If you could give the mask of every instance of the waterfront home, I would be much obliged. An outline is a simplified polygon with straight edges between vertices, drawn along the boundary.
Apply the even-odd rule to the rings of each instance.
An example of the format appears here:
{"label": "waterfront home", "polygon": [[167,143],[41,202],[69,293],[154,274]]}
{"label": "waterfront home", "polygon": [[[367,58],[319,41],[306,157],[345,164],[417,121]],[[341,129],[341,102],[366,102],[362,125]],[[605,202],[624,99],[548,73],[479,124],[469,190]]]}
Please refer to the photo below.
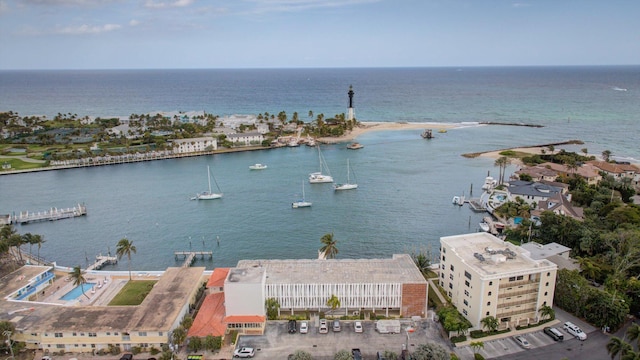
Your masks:
{"label": "waterfront home", "polygon": [[613,163],[602,161],[590,161],[589,163],[600,171],[607,175],[611,176],[618,180],[625,178],[631,179],[632,185],[638,189],[640,186],[640,167],[632,164],[620,163]]}
{"label": "waterfront home", "polygon": [[540,181],[544,180],[549,181],[555,181],[560,176],[580,176],[590,185],[596,185],[602,178],[598,169],[588,163],[582,165],[574,169],[569,169],[566,165],[555,163],[548,162],[532,166],[524,167],[515,172],[515,175],[525,174],[530,175],[533,181]]}
{"label": "waterfront home", "polygon": [[241,146],[260,145],[264,139],[264,135],[258,132],[249,132],[245,133],[227,134],[227,140],[231,142],[235,146]]}
{"label": "waterfront home", "polygon": [[544,211],[550,211],[558,215],[567,216],[580,221],[584,219],[584,209],[580,207],[574,206],[571,204],[570,197],[566,197],[561,194],[557,193],[544,200],[538,201],[536,209],[531,211],[531,215],[539,217]]}
{"label": "waterfront home", "polygon": [[213,137],[201,137],[197,138],[178,139],[172,140],[173,144],[173,154],[184,154],[201,152],[208,151],[213,151],[217,149],[217,139]]}
{"label": "waterfront home", "polygon": [[531,205],[536,205],[540,201],[545,201],[555,194],[563,194],[565,190],[562,187],[549,185],[549,183],[516,180],[505,183],[506,187],[505,189],[508,193],[508,197],[507,201],[516,201],[518,197]]}

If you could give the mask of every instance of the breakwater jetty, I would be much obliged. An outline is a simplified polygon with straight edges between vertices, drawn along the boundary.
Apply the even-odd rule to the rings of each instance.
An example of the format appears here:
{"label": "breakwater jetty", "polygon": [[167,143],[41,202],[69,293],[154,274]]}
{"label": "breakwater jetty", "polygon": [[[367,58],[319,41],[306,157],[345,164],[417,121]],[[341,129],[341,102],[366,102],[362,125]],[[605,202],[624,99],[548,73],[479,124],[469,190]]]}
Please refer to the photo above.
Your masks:
{"label": "breakwater jetty", "polygon": [[487,125],[495,125],[514,126],[519,126],[528,127],[541,128],[545,126],[537,124],[518,123],[498,122],[481,122],[478,124]]}
{"label": "breakwater jetty", "polygon": [[462,154],[462,156],[469,158],[475,158],[483,154],[497,151],[499,152],[518,149],[519,148],[547,148],[550,146],[558,146],[567,145],[584,144],[584,142],[580,140],[567,140],[567,141],[535,145],[527,145],[521,146],[517,148],[509,148],[479,152]]}
{"label": "breakwater jetty", "polygon": [[31,222],[46,221],[51,221],[82,216],[87,215],[87,210],[85,204],[77,204],[79,205],[69,208],[58,209],[54,207],[48,210],[35,212],[23,211],[16,215],[11,216],[11,223],[24,224]]}

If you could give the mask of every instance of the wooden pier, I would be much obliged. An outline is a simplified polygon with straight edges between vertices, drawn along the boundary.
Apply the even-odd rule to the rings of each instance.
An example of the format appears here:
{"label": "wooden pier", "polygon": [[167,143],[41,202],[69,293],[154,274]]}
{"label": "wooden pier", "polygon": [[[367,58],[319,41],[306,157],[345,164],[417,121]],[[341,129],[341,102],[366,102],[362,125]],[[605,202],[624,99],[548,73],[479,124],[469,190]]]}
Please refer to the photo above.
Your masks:
{"label": "wooden pier", "polygon": [[119,259],[115,256],[110,256],[97,255],[96,260],[93,264],[89,265],[86,269],[86,271],[96,270],[100,270],[104,265],[116,264],[118,260]]}
{"label": "wooden pier", "polygon": [[13,216],[11,222],[21,224],[25,223],[41,221],[51,221],[82,216],[86,215],[87,211],[85,205],[78,204],[77,206],[70,208],[63,209],[53,208],[40,212],[33,212],[25,211]]}
{"label": "wooden pier", "polygon": [[182,267],[190,267],[195,260],[198,255],[203,259],[207,255],[211,260],[212,258],[213,251],[175,251],[174,254],[176,261],[178,261],[180,256],[182,256],[184,261]]}

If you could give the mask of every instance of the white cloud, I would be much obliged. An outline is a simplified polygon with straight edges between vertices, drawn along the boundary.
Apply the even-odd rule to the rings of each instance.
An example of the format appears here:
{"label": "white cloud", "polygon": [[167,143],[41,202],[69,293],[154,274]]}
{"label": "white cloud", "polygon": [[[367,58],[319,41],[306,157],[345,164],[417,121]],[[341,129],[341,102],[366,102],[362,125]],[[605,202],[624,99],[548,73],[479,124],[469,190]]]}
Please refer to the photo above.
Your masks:
{"label": "white cloud", "polygon": [[56,29],[55,32],[59,34],[77,35],[90,34],[95,34],[108,32],[117,30],[121,28],[122,26],[118,24],[107,24],[100,26],[92,26],[84,24],[79,26],[72,26]]}
{"label": "white cloud", "polygon": [[139,25],[141,23],[137,20],[133,19],[129,21],[129,26],[133,26],[131,27]]}
{"label": "white cloud", "polygon": [[258,13],[273,12],[295,12],[321,8],[331,8],[344,7],[356,5],[380,2],[382,0],[301,0],[248,0],[256,5],[254,12]]}
{"label": "white cloud", "polygon": [[165,8],[171,8],[186,7],[190,5],[195,1],[193,0],[183,0],[165,1],[161,1],[147,0],[144,6],[148,8],[160,9]]}

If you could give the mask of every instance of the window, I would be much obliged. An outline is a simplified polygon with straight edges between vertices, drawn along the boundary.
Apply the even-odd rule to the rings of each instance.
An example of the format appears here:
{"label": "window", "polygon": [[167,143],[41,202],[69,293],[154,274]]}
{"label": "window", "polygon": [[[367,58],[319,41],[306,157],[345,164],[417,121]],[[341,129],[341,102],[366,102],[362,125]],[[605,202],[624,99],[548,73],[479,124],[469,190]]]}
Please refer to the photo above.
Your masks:
{"label": "window", "polygon": [[488,296],[491,296],[492,294],[492,293],[490,290],[488,293]]}
{"label": "window", "polygon": [[547,272],[547,276],[549,277],[550,276],[550,272]]}
{"label": "window", "polygon": [[442,252],[445,253],[446,253],[446,248],[442,248]]}
{"label": "window", "polygon": [[445,261],[445,257],[443,254],[442,259],[443,263]]}
{"label": "window", "polygon": [[111,335],[110,332],[106,332],[106,335],[109,336]]}
{"label": "window", "polygon": [[490,316],[490,312],[488,310],[486,313],[486,316]]}
{"label": "window", "polygon": [[514,277],[509,277],[508,281],[511,282],[515,281],[517,279]]}
{"label": "window", "polygon": [[523,280],[524,277],[521,275],[519,276],[517,276],[516,280]]}
{"label": "window", "polygon": [[491,280],[489,283],[489,286],[492,286],[493,284],[493,283]]}
{"label": "window", "polygon": [[454,266],[452,265],[450,265],[450,270],[453,271],[454,271]]}
{"label": "window", "polygon": [[91,344],[91,348],[95,348],[94,349],[96,348],[96,344]]}
{"label": "window", "polygon": [[549,282],[546,282],[545,286],[549,286]]}
{"label": "window", "polygon": [[448,293],[449,298],[450,297],[452,297],[452,294],[450,290]]}
{"label": "window", "polygon": [[466,309],[463,309],[463,313],[465,316],[469,314],[468,313]]}
{"label": "window", "polygon": [[441,278],[444,278],[444,273],[441,273]]}
{"label": "window", "polygon": [[74,332],[73,331],[72,336],[76,337],[74,336],[77,336],[77,334],[78,333]]}
{"label": "window", "polygon": [[445,269],[445,265],[443,263],[441,266],[443,270]]}
{"label": "window", "polygon": [[141,336],[147,336],[147,332],[139,332],[138,335]]}
{"label": "window", "polygon": [[548,294],[548,292],[546,292],[545,291],[544,296],[547,296]]}
{"label": "window", "polygon": [[466,271],[465,270],[465,274],[464,272],[465,277],[469,279],[470,281],[472,278],[472,277],[470,273]]}
{"label": "window", "polygon": [[65,347],[65,345],[63,344],[56,344],[56,348],[60,349],[64,349]]}
{"label": "window", "polygon": [[464,305],[468,306],[468,302],[466,299],[463,301]]}
{"label": "window", "polygon": [[464,290],[464,294],[467,296],[469,296],[469,292],[466,290]]}
{"label": "window", "polygon": [[440,281],[440,286],[444,287],[444,282],[442,281]]}
{"label": "window", "polygon": [[79,347],[79,345],[78,344],[74,344],[74,347]]}
{"label": "window", "polygon": [[468,288],[470,285],[469,281],[465,280],[465,284]]}
{"label": "window", "polygon": [[453,280],[454,277],[453,274],[450,274],[449,278],[450,276],[450,280]]}
{"label": "window", "polygon": [[87,336],[92,337],[97,337],[97,334],[95,332],[91,332],[87,334],[89,335]]}
{"label": "window", "polygon": [[158,332],[159,337],[160,336],[163,336],[163,332]]}
{"label": "window", "polygon": [[487,306],[490,306],[491,304],[491,302],[487,302]]}
{"label": "window", "polygon": [[452,289],[453,287],[452,283],[449,283],[449,288]]}
{"label": "window", "polygon": [[54,334],[56,338],[62,338],[63,336],[63,334],[61,333],[56,333]]}

